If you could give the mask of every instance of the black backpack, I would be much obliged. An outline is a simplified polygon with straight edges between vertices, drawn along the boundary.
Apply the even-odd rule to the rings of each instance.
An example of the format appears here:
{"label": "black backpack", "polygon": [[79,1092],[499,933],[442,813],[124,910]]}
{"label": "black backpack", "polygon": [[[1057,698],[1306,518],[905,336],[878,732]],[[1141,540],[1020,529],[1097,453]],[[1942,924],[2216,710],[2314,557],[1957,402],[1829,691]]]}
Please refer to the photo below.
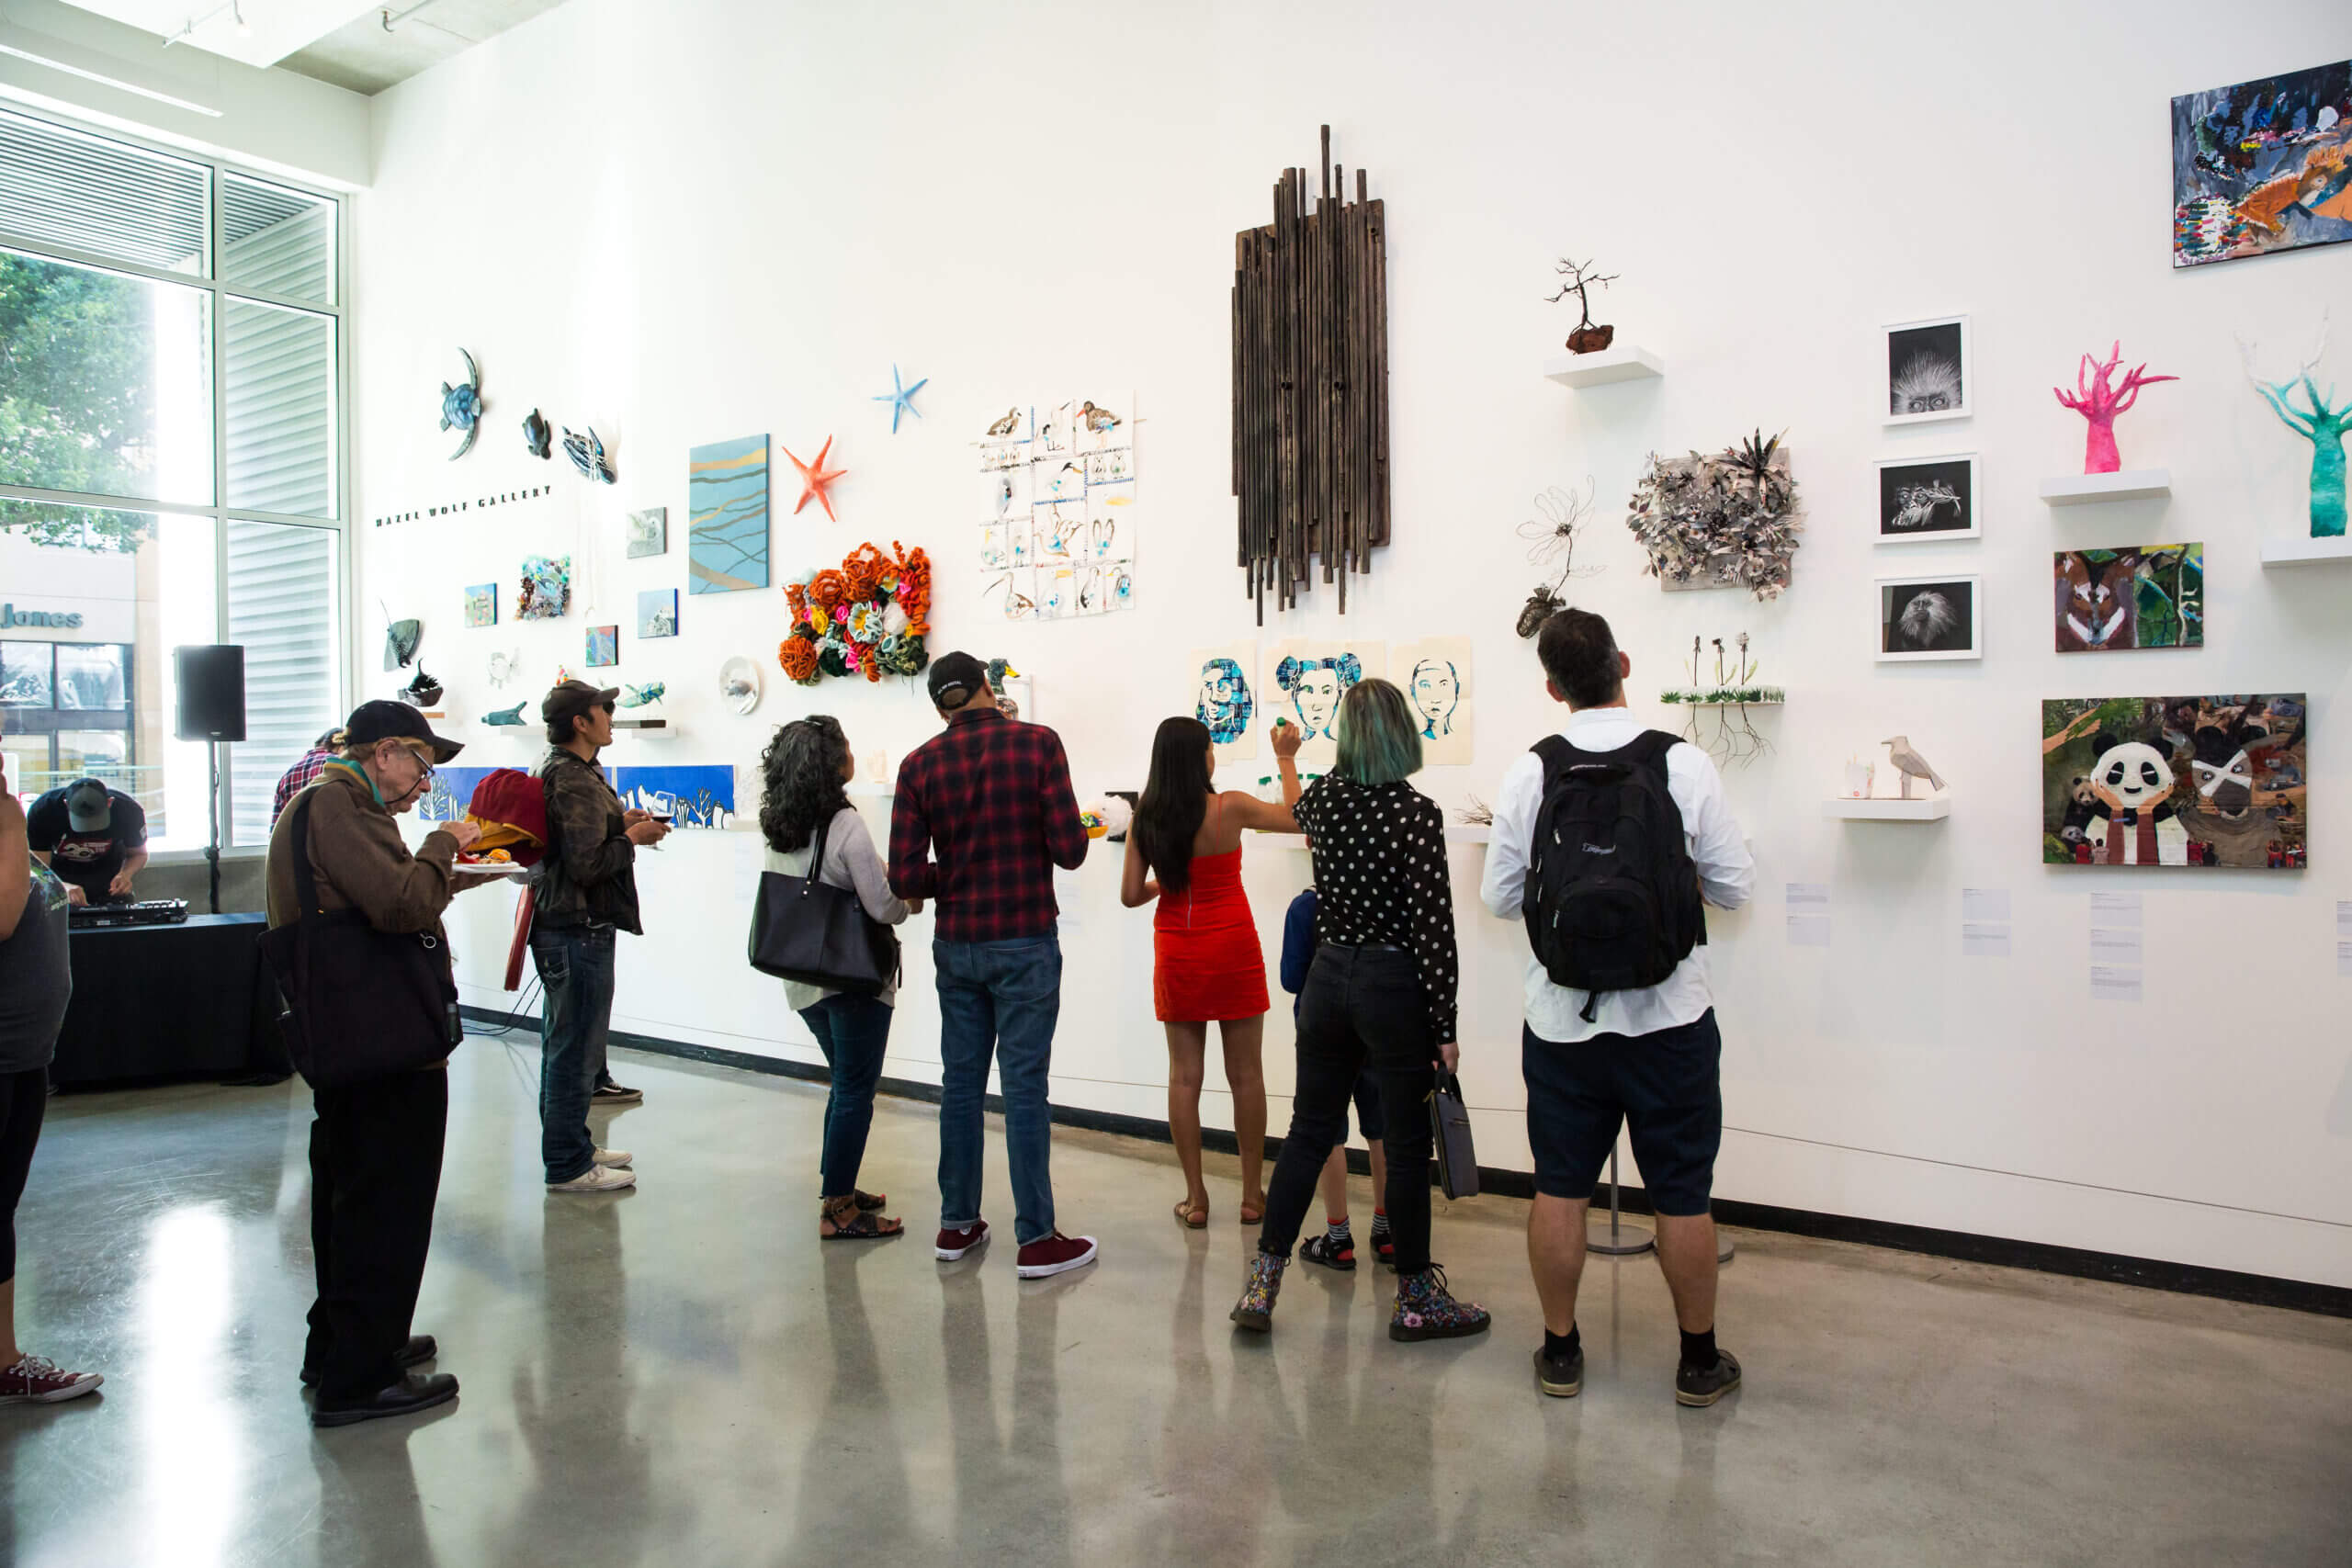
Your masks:
{"label": "black backpack", "polygon": [[1682,818],[1669,791],[1666,755],[1679,738],[1651,729],[1615,752],[1584,752],[1559,736],[1547,737],[1533,748],[1544,769],[1523,908],[1532,950],[1556,986],[1591,992],[1580,1017],[1593,1021],[1600,993],[1660,985],[1706,936],[1697,871],[1687,847]]}

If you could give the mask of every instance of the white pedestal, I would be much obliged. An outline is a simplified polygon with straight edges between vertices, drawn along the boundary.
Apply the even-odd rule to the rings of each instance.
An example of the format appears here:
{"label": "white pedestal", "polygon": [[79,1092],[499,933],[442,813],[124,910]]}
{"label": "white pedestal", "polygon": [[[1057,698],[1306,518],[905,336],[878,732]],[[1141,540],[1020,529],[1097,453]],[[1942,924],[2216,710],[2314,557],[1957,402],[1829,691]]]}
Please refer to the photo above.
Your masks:
{"label": "white pedestal", "polygon": [[1661,356],[1637,345],[1622,344],[1596,353],[1553,357],[1544,363],[1545,378],[1570,388],[1584,388],[1662,377],[1665,369]]}
{"label": "white pedestal", "polygon": [[2261,559],[2266,568],[2301,567],[2352,560],[2352,538],[2336,536],[2265,539],[2261,547]]}
{"label": "white pedestal", "polygon": [[2040,486],[2040,497],[2052,506],[2162,499],[2170,496],[2169,470],[2125,470],[2102,474],[2084,474],[2044,479]]}
{"label": "white pedestal", "polygon": [[1826,805],[1826,817],[1849,820],[1903,822],[1925,822],[1943,819],[1950,815],[1951,800],[1948,795],[1912,799],[1833,797]]}

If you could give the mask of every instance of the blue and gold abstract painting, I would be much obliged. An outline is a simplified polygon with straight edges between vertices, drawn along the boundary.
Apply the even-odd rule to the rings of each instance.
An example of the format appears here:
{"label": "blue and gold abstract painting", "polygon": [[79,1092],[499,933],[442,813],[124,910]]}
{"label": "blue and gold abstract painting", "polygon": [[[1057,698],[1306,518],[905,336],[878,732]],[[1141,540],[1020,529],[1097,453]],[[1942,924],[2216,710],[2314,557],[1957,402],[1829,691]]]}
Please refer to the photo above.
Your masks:
{"label": "blue and gold abstract painting", "polygon": [[614,785],[625,807],[642,809],[671,819],[673,829],[724,830],[731,825],[735,810],[735,779],[731,764],[624,766],[614,769]]}
{"label": "blue and gold abstract painting", "polygon": [[764,588],[769,584],[769,438],[764,434],[694,447],[690,455],[689,509],[689,592],[701,593]]}

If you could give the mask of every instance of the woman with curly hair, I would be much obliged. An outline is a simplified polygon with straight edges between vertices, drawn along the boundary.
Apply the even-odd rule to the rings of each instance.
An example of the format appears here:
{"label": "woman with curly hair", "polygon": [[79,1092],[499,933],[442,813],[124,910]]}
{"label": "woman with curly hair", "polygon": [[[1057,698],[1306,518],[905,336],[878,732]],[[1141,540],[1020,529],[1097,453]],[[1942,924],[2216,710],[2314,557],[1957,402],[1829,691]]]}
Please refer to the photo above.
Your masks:
{"label": "woman with curly hair", "polygon": [[[820,714],[779,727],[762,757],[763,785],[759,820],[768,846],[767,869],[855,892],[867,916],[894,926],[922,908],[921,899],[902,901],[893,896],[870,833],[844,791],[855,769],[850,746],[837,719]],[[872,998],[786,980],[786,999],[812,1032],[831,1072],[820,1163],[820,1239],[868,1239],[901,1234],[901,1222],[880,1214],[887,1199],[859,1190],[855,1183],[869,1133],[875,1091],[882,1068],[895,1000],[895,983]],[[821,838],[822,863],[810,867]]]}

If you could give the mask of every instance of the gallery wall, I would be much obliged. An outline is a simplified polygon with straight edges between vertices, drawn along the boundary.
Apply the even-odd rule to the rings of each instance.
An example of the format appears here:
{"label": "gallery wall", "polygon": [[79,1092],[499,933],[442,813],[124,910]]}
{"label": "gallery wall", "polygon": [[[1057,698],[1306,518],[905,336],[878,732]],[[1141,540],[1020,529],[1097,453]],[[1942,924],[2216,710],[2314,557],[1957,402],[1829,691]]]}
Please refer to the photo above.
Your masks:
{"label": "gallery wall", "polygon": [[[933,646],[1011,658],[1068,747],[1080,795],[1139,784],[1154,726],[1193,700],[1188,650],[1243,640],[1469,638],[1475,672],[1473,758],[1418,781],[1448,809],[1493,795],[1511,759],[1560,717],[1511,622],[1538,575],[1519,529],[1547,486],[1594,487],[1571,600],[1609,615],[1634,661],[1634,710],[1654,724],[1693,638],[1742,634],[1788,705],[1755,720],[1773,751],[1727,775],[1759,866],[1756,904],[1710,919],[1727,1111],[1718,1196],[2342,1284],[2352,1283],[2352,1076],[2335,900],[2352,897],[2344,711],[2352,568],[2264,570],[2258,540],[2301,531],[2309,454],[2247,388],[2234,334],[2291,362],[2352,276],[2352,245],[2175,272],[2169,265],[2169,96],[2352,54],[2341,6],[2297,0],[2233,28],[2199,5],[2005,4],[1929,13],[1861,6],[1049,5],[894,8],[577,0],[375,100],[375,183],[356,204],[357,607],[416,616],[471,764],[531,763],[537,734],[478,722],[582,665],[585,627],[620,623],[618,681],[665,682],[672,739],[622,739],[609,761],[734,764],[738,830],[678,834],[639,863],[648,934],[621,945],[617,1029],[810,1062],[808,1033],[740,955],[758,862],[756,757],[775,723],[824,710],[892,763],[937,728],[916,682],[781,679],[782,592],[684,593],[688,448],[762,433],[805,458],[831,436],[833,522],[775,452],[772,581],[899,540],[934,559]],[[1395,537],[1340,613],[1329,588],[1259,628],[1235,563],[1227,324],[1235,231],[1264,220],[1283,166],[1311,164],[1327,119],[1336,157],[1386,202]],[[2240,691],[2308,693],[2315,826],[2307,872],[2085,870],[2041,863],[2042,699]],[[978,434],[1004,408],[1094,394],[1132,394],[1138,473],[1134,609],[1093,619],[1010,626],[980,597]],[[1721,446],[1784,431],[1807,524],[1787,594],[1661,593],[1622,522],[1646,454]],[[1150,1007],[1150,916],[1118,908],[1115,854],[1101,848],[1064,886],[1066,984],[1052,1089],[1058,1104],[1163,1117],[1166,1051]],[[2051,645],[2051,552],[2166,539],[2203,541],[2210,617],[2202,649],[2057,655]],[[1477,908],[1480,845],[1449,849],[1463,953],[1463,1071],[1487,1164],[1526,1168],[1518,1037],[1522,934]],[[2171,500],[2052,511],[2037,484],[2081,469],[2084,426],[2049,390],[2113,339],[2179,382],[2150,388],[2118,427],[2126,467],[2169,467]],[[1955,312],[1972,318],[1975,413],[1952,424],[1886,429],[1882,325]],[[1917,569],[1982,579],[1981,661],[1875,663],[1877,576]],[[1976,452],[1982,538],[1895,548],[1874,544],[1878,460]],[[1663,378],[1578,392],[1543,378],[1574,317],[1544,301],[1563,253],[1616,273],[1595,314],[1665,359]],[[1950,781],[1951,816],[1931,826],[1827,820],[1847,761],[1900,732]],[[571,553],[575,599],[564,620],[464,629],[462,587],[495,578],[508,609],[526,554]],[[2091,896],[2143,895],[2139,999],[2093,998]],[[467,1001],[500,1009],[511,895],[469,894],[455,920]],[[937,1079],[926,918],[912,926],[888,1072]],[[619,481],[597,486],[524,451],[531,409],[605,441]],[[1269,955],[1307,856],[1255,840],[1244,858]],[[487,433],[461,462],[435,416],[462,345],[482,365]],[[2007,956],[1962,956],[1963,890],[2007,895]],[[767,695],[748,717],[721,704],[718,670],[737,654],[762,663]],[[681,589],[675,639],[634,636],[637,592]],[[667,506],[670,553],[626,558],[624,513]],[[929,382],[894,436],[887,400],[893,367]],[[1292,1085],[1286,1008],[1266,1031],[1272,1087]],[[493,690],[488,663],[519,650],[524,680]],[[2325,367],[2352,383],[2352,321]],[[1231,1125],[1216,1067],[1204,1116]]]}

